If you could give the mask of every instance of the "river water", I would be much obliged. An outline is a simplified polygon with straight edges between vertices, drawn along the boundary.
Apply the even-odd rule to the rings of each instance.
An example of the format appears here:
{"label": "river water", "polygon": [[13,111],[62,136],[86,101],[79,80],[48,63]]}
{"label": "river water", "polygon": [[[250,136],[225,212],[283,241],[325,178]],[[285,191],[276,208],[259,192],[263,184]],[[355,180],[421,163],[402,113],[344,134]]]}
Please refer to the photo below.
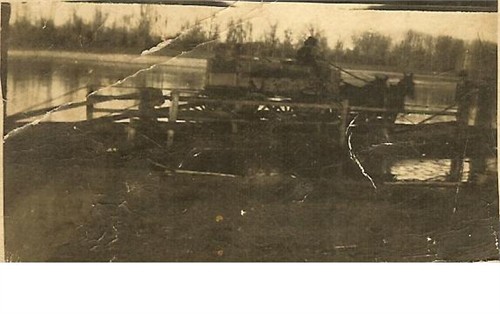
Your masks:
{"label": "river water", "polygon": [[[7,116],[35,109],[48,108],[84,100],[90,85],[101,86],[103,94],[112,94],[116,95],[130,92],[145,86],[166,89],[176,88],[199,89],[204,86],[206,64],[205,60],[187,58],[170,60],[165,57],[140,58],[124,55],[103,55],[60,53],[34,53],[14,51],[9,56]],[[418,109],[442,109],[453,105],[456,82],[453,78],[416,75],[416,99],[407,100],[407,108]],[[449,170],[450,160],[425,159],[399,160],[394,162],[391,171],[398,180],[430,180],[444,178]],[[43,118],[44,121],[76,121],[85,119],[85,108],[78,108],[54,113]],[[407,114],[398,117],[397,123],[414,124],[428,117],[427,115]],[[134,101],[115,101],[104,104],[108,108],[129,108],[138,104]],[[454,116],[437,116],[428,123],[454,121]],[[391,82],[395,82],[403,75],[399,73],[385,72],[389,77]],[[372,71],[362,71],[356,70],[356,74],[369,78],[376,73]],[[490,171],[496,171],[496,161],[489,161]],[[469,166],[465,164],[463,180],[467,180]]]}
{"label": "river water", "polygon": [[[187,88],[198,89],[203,86],[206,61],[195,59],[182,59],[170,60],[166,58],[135,58],[125,55],[86,55],[61,53],[56,57],[43,54],[39,55],[14,52],[9,57],[8,85],[9,103],[7,110],[8,115],[36,109],[47,108],[84,100],[87,93],[87,87],[93,85],[102,89],[101,94],[116,95],[132,92],[137,88],[146,86],[165,89],[176,88]],[[56,112],[45,118],[44,121],[76,121],[85,119],[85,108],[80,108]],[[106,108],[131,107],[135,102],[120,101],[105,103]],[[149,67],[153,67],[147,71],[139,72]],[[121,84],[116,83],[127,77]]]}

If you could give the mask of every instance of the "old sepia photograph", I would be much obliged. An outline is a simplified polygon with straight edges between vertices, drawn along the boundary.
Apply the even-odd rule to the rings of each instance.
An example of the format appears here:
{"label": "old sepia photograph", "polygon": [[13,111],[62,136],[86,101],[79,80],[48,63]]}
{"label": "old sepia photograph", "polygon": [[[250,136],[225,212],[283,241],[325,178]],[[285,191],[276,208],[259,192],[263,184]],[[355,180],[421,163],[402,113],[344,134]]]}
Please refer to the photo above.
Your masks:
{"label": "old sepia photograph", "polygon": [[471,262],[500,260],[497,148],[497,1],[315,1],[292,2],[270,1],[111,1],[7,1],[1,3],[1,86],[3,107],[3,205],[0,253],[6,262]]}

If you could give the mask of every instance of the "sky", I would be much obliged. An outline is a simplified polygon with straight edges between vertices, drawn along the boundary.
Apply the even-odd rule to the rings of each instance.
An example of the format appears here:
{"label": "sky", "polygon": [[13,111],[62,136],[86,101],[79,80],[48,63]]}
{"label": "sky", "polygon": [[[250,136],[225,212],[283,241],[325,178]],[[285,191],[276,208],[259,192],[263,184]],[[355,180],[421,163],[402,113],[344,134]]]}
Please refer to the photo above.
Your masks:
{"label": "sky", "polygon": [[[249,3],[235,1],[233,6],[226,8],[183,6],[146,5],[147,9],[154,17],[154,33],[163,36],[170,36],[178,32],[182,24],[188,21],[192,23],[196,20],[201,20],[206,26],[213,22],[220,24],[222,32],[230,20],[239,18],[250,21],[253,26],[253,39],[259,39],[271,24],[278,23],[278,33],[281,35],[285,29],[291,29],[296,39],[306,31],[307,24],[323,30],[331,46],[340,38],[349,48],[351,36],[366,31],[372,31],[391,36],[396,41],[402,39],[406,31],[410,29],[432,35],[448,35],[466,40],[480,39],[497,42],[497,13],[438,12],[404,11],[383,11],[365,10],[363,5],[354,5],[295,3]],[[30,19],[54,20],[56,24],[64,23],[75,13],[89,21],[98,6],[108,17],[107,24],[123,24],[122,18],[126,15],[140,16],[141,5],[72,3],[50,2],[46,1],[26,4],[14,3],[12,9],[12,18],[14,22],[19,16],[28,15]],[[131,24],[138,18],[133,18]]]}

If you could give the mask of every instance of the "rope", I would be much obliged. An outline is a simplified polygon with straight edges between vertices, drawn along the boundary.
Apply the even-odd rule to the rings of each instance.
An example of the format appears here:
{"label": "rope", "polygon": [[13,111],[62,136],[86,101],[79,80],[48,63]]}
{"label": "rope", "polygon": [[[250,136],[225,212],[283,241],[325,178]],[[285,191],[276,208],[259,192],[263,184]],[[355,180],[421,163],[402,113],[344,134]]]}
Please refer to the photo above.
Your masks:
{"label": "rope", "polygon": [[54,98],[46,100],[31,106],[24,109],[23,112],[27,112],[29,110],[39,107],[48,103],[54,102],[56,100],[61,98],[72,94],[87,87],[87,85],[85,85],[69,91]]}
{"label": "rope", "polygon": [[449,110],[454,107],[456,107],[456,105],[454,102],[453,104],[445,108],[441,111],[432,115],[429,117],[417,123],[417,125],[420,125],[430,120],[431,120],[437,116],[440,115],[445,112]]}
{"label": "rope", "polygon": [[329,63],[331,66],[339,70],[340,71],[345,73],[353,77],[366,83],[370,83],[370,81],[360,77],[344,69],[339,66],[336,65],[332,63]]}
{"label": "rope", "polygon": [[[457,105],[458,104],[454,103],[445,108],[441,111],[432,115],[416,124],[419,125],[420,125],[428,121],[445,112],[449,110],[454,107],[457,107]],[[474,90],[471,90],[461,97],[469,96],[474,94],[478,91],[476,89],[472,89]]]}

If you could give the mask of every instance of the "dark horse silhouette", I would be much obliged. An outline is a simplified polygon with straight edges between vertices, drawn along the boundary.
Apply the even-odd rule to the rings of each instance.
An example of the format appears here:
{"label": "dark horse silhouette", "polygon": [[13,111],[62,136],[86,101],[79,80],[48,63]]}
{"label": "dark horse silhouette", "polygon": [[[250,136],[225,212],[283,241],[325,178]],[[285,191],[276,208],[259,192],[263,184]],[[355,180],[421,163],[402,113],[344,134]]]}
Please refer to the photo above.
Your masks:
{"label": "dark horse silhouette", "polygon": [[365,114],[366,120],[382,117],[386,122],[394,123],[398,114],[404,110],[405,98],[407,96],[413,99],[415,95],[415,85],[412,72],[408,74],[404,73],[402,78],[398,83],[387,85],[388,77],[378,77],[364,85],[360,87],[344,82],[340,89],[340,98],[349,100],[349,106],[360,107],[385,108],[388,112],[377,112]]}

